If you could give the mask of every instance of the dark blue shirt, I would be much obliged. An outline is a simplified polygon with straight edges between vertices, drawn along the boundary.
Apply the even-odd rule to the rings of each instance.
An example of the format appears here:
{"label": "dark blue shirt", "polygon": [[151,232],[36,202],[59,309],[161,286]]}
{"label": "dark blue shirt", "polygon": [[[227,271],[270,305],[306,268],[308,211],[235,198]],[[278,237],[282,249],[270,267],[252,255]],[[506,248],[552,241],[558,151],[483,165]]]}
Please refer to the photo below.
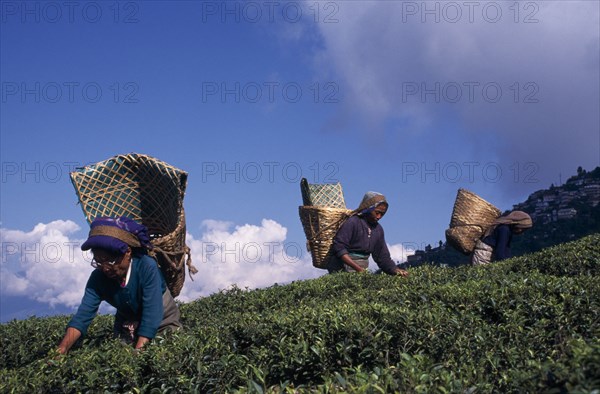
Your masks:
{"label": "dark blue shirt", "polygon": [[346,220],[337,233],[333,240],[332,251],[335,256],[339,258],[345,254],[352,253],[364,255],[372,255],[374,260],[383,271],[390,274],[394,274],[397,266],[391,258],[384,236],[384,231],[382,227],[379,223],[372,224],[368,223],[366,219],[356,215]]}
{"label": "dark blue shirt", "polygon": [[491,234],[483,239],[483,242],[491,246],[494,250],[495,260],[497,261],[509,258],[511,257],[511,249],[510,247],[512,239],[512,232],[509,225],[503,224],[497,226]]}
{"label": "dark blue shirt", "polygon": [[126,287],[121,287],[119,283],[103,274],[100,269],[95,269],[89,278],[82,301],[76,313],[67,326],[77,328],[84,335],[93,319],[96,315],[101,302],[105,301],[117,309],[117,313],[123,319],[133,321],[140,321],[137,335],[149,338],[154,338],[163,318],[163,294],[166,289],[166,283],[156,261],[147,255],[133,257],[130,277]]}

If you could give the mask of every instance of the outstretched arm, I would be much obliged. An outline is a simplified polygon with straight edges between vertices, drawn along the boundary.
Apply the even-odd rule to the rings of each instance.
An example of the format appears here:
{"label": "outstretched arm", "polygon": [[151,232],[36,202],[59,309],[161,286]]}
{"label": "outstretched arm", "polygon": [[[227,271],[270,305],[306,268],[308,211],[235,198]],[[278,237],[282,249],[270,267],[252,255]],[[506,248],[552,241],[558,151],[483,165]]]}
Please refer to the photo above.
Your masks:
{"label": "outstretched arm", "polygon": [[64,336],[57,349],[60,354],[66,354],[77,340],[81,337],[81,332],[77,329],[73,327],[68,327]]}
{"label": "outstretched arm", "polygon": [[392,259],[388,248],[385,239],[383,228],[380,226],[378,226],[378,230],[379,230],[377,235],[374,234],[375,240],[375,244],[373,252],[373,259],[378,265],[386,274],[393,275],[398,275],[404,277],[408,277],[408,272],[404,270],[397,267],[395,263]]}

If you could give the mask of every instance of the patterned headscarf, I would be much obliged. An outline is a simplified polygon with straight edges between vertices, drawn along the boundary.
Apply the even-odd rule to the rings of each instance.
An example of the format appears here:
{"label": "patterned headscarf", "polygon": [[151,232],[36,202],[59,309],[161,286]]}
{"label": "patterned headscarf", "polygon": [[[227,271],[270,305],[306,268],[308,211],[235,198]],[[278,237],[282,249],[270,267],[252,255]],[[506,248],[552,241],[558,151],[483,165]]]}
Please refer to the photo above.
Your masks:
{"label": "patterned headscarf", "polygon": [[115,218],[107,217],[98,217],[92,222],[88,238],[82,245],[81,249],[85,251],[93,248],[104,249],[114,253],[123,254],[127,252],[128,247],[143,251],[144,252],[152,248],[146,227],[127,217],[119,217]]}
{"label": "patterned headscarf", "polygon": [[386,200],[385,196],[378,192],[368,191],[364,196],[359,206],[356,211],[359,215],[363,215],[367,214],[371,212],[378,206],[382,204],[389,205]]}

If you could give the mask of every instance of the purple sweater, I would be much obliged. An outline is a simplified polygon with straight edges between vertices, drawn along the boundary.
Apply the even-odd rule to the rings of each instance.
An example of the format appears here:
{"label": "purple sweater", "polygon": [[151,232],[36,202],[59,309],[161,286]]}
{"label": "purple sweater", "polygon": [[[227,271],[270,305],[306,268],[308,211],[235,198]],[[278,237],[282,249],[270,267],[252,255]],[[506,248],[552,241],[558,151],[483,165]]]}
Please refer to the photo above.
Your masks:
{"label": "purple sweater", "polygon": [[[396,265],[391,258],[385,239],[383,227],[378,224],[370,224],[363,218],[355,215],[349,218],[341,227],[334,238],[332,248],[333,254],[339,259],[335,259],[339,267],[332,267],[334,271],[338,268],[341,269],[340,264],[343,264],[339,258],[344,255],[349,253],[353,253],[365,255],[372,255],[374,260],[383,271],[389,274],[395,274]],[[372,231],[369,237],[369,227]]]}

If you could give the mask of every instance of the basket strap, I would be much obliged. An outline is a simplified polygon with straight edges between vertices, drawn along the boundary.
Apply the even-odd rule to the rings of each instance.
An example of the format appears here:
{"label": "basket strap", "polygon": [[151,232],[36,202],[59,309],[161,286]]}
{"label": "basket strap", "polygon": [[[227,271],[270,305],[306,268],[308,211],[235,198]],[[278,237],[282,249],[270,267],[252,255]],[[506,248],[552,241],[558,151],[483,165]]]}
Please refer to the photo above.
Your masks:
{"label": "basket strap", "polygon": [[89,233],[89,237],[94,236],[100,236],[98,235],[109,236],[115,238],[125,243],[130,246],[135,247],[141,247],[139,240],[136,236],[129,232],[125,230],[116,227],[103,225],[101,226],[97,226],[92,228]]}
{"label": "basket strap", "polygon": [[[188,272],[193,282],[192,275],[198,272],[197,268],[192,264],[191,249],[186,245],[183,251],[184,254],[180,259],[186,259],[186,264],[188,267]],[[163,255],[173,269],[178,269],[178,264],[174,263],[171,257],[172,256],[183,253],[182,251],[168,252],[156,246],[153,248],[153,252],[154,256],[158,251]]]}
{"label": "basket strap", "polygon": [[186,244],[185,248],[185,252],[187,256],[187,260],[188,272],[190,274],[190,278],[193,282],[193,278],[192,275],[197,273],[198,269],[192,264],[191,250]]}

